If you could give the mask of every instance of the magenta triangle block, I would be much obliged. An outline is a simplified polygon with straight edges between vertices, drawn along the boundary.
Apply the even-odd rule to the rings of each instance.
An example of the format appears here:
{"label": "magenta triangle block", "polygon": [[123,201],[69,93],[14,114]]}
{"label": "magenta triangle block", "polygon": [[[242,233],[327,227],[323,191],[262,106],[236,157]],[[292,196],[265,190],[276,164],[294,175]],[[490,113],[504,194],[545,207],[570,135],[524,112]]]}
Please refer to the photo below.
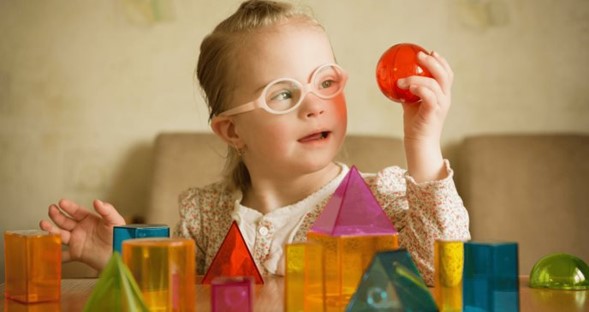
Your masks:
{"label": "magenta triangle block", "polygon": [[357,235],[377,235],[396,234],[397,231],[386,215],[364,180],[355,166],[352,166],[349,172],[344,178],[329,201],[321,214],[312,226],[311,231],[326,234],[332,236]]}

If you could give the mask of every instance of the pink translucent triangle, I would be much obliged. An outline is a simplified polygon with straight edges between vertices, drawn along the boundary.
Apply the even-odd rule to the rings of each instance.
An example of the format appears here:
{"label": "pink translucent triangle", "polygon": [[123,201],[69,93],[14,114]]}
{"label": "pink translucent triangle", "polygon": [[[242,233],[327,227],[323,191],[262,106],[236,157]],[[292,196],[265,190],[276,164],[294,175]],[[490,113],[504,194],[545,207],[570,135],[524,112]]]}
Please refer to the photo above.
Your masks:
{"label": "pink translucent triangle", "polygon": [[352,166],[349,172],[344,178],[329,201],[321,214],[312,226],[311,231],[326,234],[333,236],[354,235],[372,235],[395,234],[397,231],[386,215],[355,166]]}

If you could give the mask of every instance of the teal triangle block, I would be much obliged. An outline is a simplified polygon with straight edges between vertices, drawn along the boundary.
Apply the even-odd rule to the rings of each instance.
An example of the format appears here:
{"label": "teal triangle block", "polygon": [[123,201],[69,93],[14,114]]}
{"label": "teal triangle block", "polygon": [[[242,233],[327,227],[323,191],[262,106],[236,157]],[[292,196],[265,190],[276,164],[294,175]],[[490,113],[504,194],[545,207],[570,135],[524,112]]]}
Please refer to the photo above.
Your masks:
{"label": "teal triangle block", "polygon": [[346,308],[345,312],[384,311],[403,311],[407,312],[418,311],[438,311],[436,304],[430,291],[420,275],[414,263],[406,249],[398,249],[400,250],[376,252],[371,263],[366,270],[355,293],[351,298]]}
{"label": "teal triangle block", "polygon": [[326,205],[323,211],[316,220],[310,230],[314,232],[322,233],[332,236],[355,235],[383,235],[396,234],[397,231],[386,215],[356,167],[352,166]]}
{"label": "teal triangle block", "polygon": [[133,276],[127,267],[123,262],[118,252],[114,252],[106,266],[100,275],[97,283],[94,288],[90,297],[84,307],[84,312],[99,311],[107,311],[111,312],[126,311],[148,311],[148,308],[143,300],[142,294]]}

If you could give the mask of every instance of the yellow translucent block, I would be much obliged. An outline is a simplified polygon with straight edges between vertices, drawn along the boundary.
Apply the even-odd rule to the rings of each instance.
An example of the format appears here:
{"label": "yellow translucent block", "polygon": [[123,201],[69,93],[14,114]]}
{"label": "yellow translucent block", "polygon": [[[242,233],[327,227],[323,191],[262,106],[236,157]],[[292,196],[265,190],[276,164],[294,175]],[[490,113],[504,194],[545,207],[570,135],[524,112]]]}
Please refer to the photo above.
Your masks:
{"label": "yellow translucent block", "polygon": [[285,312],[311,311],[325,311],[325,270],[323,249],[322,245],[312,242],[291,243],[285,246],[285,262],[286,262],[284,295]]}
{"label": "yellow translucent block", "polygon": [[61,283],[61,238],[59,234],[54,234],[39,230],[24,230],[20,231],[8,231],[4,232],[5,252],[5,294],[7,298],[26,303],[55,301],[60,299]]}
{"label": "yellow translucent block", "polygon": [[434,297],[440,311],[462,311],[463,304],[462,299],[462,281],[464,258],[464,245],[462,241],[450,241],[436,240],[434,246]]}
{"label": "yellow translucent block", "polygon": [[195,301],[195,244],[192,239],[176,238],[145,238],[141,239],[124,240],[122,244],[123,260],[133,275],[143,295],[143,299],[150,311],[194,311]]}
{"label": "yellow translucent block", "polygon": [[341,311],[347,304],[349,300],[354,293],[363,274],[377,251],[391,250],[398,249],[398,234],[377,235],[339,236],[332,236],[315,232],[309,232],[307,235],[309,241],[316,242],[323,246],[325,258],[325,281],[326,299],[327,311]]}

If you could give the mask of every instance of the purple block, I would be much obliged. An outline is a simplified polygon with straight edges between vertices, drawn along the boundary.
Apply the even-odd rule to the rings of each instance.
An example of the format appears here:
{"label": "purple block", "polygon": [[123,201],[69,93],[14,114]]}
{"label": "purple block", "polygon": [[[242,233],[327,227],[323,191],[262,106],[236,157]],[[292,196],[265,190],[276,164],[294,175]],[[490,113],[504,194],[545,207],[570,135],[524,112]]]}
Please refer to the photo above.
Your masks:
{"label": "purple block", "polygon": [[312,226],[311,231],[319,233],[323,233],[332,236],[355,235],[381,235],[396,234],[397,231],[386,215],[364,180],[355,166],[352,166],[349,172],[340,184],[329,201],[321,214]]}
{"label": "purple block", "polygon": [[215,277],[211,283],[212,288],[211,293],[211,298],[212,312],[248,312],[253,311],[253,288],[254,280],[250,277]]}

